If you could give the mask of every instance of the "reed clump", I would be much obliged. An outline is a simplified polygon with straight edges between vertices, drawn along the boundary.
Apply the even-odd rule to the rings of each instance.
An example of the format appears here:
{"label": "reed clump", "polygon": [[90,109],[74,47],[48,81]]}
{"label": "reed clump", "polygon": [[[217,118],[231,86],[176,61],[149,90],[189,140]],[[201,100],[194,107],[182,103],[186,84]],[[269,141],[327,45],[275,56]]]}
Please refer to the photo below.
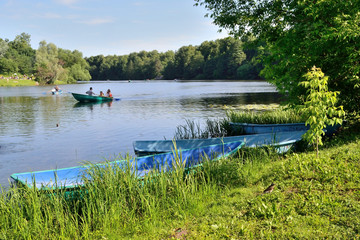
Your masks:
{"label": "reed clump", "polygon": [[174,139],[204,139],[209,138],[224,137],[233,135],[233,130],[230,126],[230,123],[241,123],[264,124],[274,124],[295,123],[299,123],[304,122],[307,120],[298,114],[296,110],[286,107],[279,107],[275,109],[260,111],[246,109],[242,110],[230,110],[226,112],[226,117],[221,119],[207,119],[203,127],[200,123],[196,123],[195,121],[187,119],[184,125],[177,126],[174,136]]}
{"label": "reed clump", "polygon": [[201,139],[221,137],[223,137],[227,135],[227,131],[225,126],[229,123],[224,119],[215,120],[207,119],[205,123],[205,127],[203,129],[200,124],[192,120],[186,119],[186,124],[177,126],[176,131],[175,129],[174,139]]}
{"label": "reed clump", "polygon": [[285,108],[280,108],[275,110],[267,111],[255,111],[247,110],[237,111],[231,110],[226,112],[227,121],[235,123],[243,123],[264,124],[277,124],[292,123],[296,123],[305,122],[306,119],[298,114],[295,109]]}

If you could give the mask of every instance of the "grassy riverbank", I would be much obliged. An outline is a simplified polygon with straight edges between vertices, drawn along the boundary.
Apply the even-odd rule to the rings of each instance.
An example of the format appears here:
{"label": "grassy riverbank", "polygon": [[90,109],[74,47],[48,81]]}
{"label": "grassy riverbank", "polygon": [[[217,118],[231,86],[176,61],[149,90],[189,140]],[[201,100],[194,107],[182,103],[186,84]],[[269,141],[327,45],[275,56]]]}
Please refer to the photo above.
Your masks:
{"label": "grassy riverbank", "polygon": [[[0,87],[10,87],[29,86],[38,86],[39,84],[35,79],[34,81],[34,77],[22,76],[16,76],[16,77],[13,75],[10,76],[6,75],[1,75],[0,73]],[[55,85],[66,84],[66,82],[60,81],[57,81],[54,83]]]}
{"label": "grassy riverbank", "polygon": [[0,87],[8,87],[25,86],[37,86],[38,84],[39,83],[33,80],[27,79],[20,79],[0,78]]}
{"label": "grassy riverbank", "polygon": [[[328,140],[317,158],[314,152],[293,153],[283,156],[276,154],[269,149],[245,149],[236,157],[213,163],[206,163],[203,170],[184,176],[184,168],[168,174],[151,176],[140,183],[130,172],[95,169],[92,173],[94,181],[87,184],[88,191],[82,199],[66,200],[62,197],[50,197],[32,190],[20,189],[13,189],[2,192],[0,200],[0,239],[146,239],[210,239],[307,238],[342,238],[351,239],[360,237],[360,127],[358,123],[349,129],[343,129],[338,136]],[[262,194],[263,190],[272,183],[276,184],[273,193]]]}

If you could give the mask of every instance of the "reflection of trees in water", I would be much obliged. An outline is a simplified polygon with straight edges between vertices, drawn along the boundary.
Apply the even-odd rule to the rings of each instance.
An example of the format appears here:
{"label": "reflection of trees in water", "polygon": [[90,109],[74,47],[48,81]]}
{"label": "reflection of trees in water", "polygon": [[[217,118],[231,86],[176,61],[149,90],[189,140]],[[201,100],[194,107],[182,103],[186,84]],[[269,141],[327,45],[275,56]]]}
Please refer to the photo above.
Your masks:
{"label": "reflection of trees in water", "polygon": [[0,133],[3,135],[7,135],[16,137],[21,135],[21,137],[35,135],[41,128],[52,129],[58,126],[59,122],[63,115],[64,111],[64,99],[57,95],[49,95],[51,96],[35,97],[26,96],[6,97],[1,98],[0,111],[1,109],[0,120]]}
{"label": "reflection of trees in water", "polygon": [[6,135],[6,133],[10,131],[13,132],[17,132],[23,134],[29,134],[33,133],[35,127],[36,119],[36,107],[38,99],[30,97],[1,97],[0,112],[1,112],[0,117],[0,133]]}
{"label": "reflection of trees in water", "polygon": [[43,121],[39,124],[46,129],[52,129],[59,124],[61,120],[65,110],[64,107],[64,100],[63,96],[59,95],[53,95],[51,96],[47,96],[43,98],[40,98],[39,107],[38,111],[42,114],[42,118],[38,118],[38,121]]}
{"label": "reflection of trees in water", "polygon": [[199,98],[195,98],[181,99],[180,104],[184,107],[189,107],[189,105],[193,106],[200,105],[204,106],[215,105],[219,105],[221,106],[226,105],[230,106],[231,105],[236,105],[259,104],[266,104],[281,103],[285,98],[281,94],[274,92],[269,92],[267,93],[249,93],[227,94],[223,94],[215,96],[207,95],[203,95],[205,96]]}

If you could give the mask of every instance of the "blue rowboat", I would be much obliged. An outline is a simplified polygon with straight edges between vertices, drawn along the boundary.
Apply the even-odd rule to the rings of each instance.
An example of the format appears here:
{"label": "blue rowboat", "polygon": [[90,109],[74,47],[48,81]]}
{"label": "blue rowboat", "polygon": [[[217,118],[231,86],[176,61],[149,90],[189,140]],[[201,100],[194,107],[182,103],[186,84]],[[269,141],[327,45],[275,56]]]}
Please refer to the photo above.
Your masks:
{"label": "blue rowboat", "polygon": [[243,141],[246,147],[261,147],[266,145],[275,147],[278,153],[284,153],[288,151],[296,142],[300,141],[302,136],[306,131],[294,131],[292,132],[284,132],[270,133],[250,135],[243,135],[239,136],[218,138],[202,139],[194,139],[172,140],[159,140],[137,141],[133,142],[134,152],[139,156],[143,156],[161,153],[170,152],[174,149],[175,145],[177,149],[184,149],[204,147],[205,146],[215,144],[219,144],[236,141]]}
{"label": "blue rowboat", "polygon": [[[150,171],[154,170],[165,171],[169,171],[180,163],[184,165],[187,169],[196,167],[202,164],[204,157],[206,157],[210,160],[215,161],[233,154],[237,152],[242,147],[244,143],[240,141],[223,144],[219,144],[203,147],[195,148],[173,152],[142,157],[132,159],[130,163],[137,177],[142,178]],[[31,188],[34,186],[40,190],[66,189],[69,190],[78,188],[84,186],[84,179],[91,179],[87,171],[92,167],[87,165],[75,167],[42,171],[19,173],[11,174],[11,180],[18,185],[24,185]],[[111,166],[118,166],[124,170],[128,164],[125,160],[110,162]],[[106,166],[106,163],[100,163],[95,166]]]}
{"label": "blue rowboat", "polygon": [[[240,123],[235,123],[229,122],[230,126],[234,134],[243,134],[247,135],[252,134],[258,134],[269,133],[282,132],[305,131],[309,130],[309,125],[305,125],[305,123],[298,123],[276,124],[262,124]],[[331,136],[332,135],[339,129],[341,125],[337,124],[333,126],[327,126],[324,130],[324,131],[327,136]]]}
{"label": "blue rowboat", "polygon": [[305,123],[299,123],[277,124],[261,124],[241,123],[237,123],[229,122],[230,126],[233,131],[234,134],[246,134],[244,135],[252,134],[257,134],[270,133],[279,132],[300,131],[307,131],[309,128],[309,126],[305,126]]}
{"label": "blue rowboat", "polygon": [[108,97],[92,96],[85,94],[72,93],[73,96],[77,101],[82,102],[108,102],[113,101],[113,99],[112,97]]}
{"label": "blue rowboat", "polygon": [[52,92],[51,90],[52,95],[59,95],[63,93],[63,91],[61,89],[57,91],[53,89]]}

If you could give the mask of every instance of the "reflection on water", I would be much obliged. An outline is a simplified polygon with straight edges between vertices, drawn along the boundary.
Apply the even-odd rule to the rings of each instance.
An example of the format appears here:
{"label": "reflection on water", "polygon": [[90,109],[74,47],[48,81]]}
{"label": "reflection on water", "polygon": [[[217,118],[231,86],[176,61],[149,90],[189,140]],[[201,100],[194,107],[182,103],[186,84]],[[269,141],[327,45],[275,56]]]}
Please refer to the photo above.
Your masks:
{"label": "reflection on water", "polygon": [[[51,87],[32,87],[0,88],[0,185],[8,184],[8,178],[12,173],[60,168],[76,166],[85,161],[98,162],[105,158],[111,159],[120,154],[133,153],[132,142],[136,140],[167,139],[172,139],[177,126],[185,124],[185,119],[193,120],[203,123],[208,118],[217,119],[225,116],[224,105],[231,106],[250,104],[266,104],[279,103],[281,99],[272,86],[264,82],[198,82],[166,81],[155,82],[151,81],[134,81],[130,82],[93,82],[84,84],[66,85],[62,86],[64,93],[60,95],[46,94]],[[90,86],[98,93],[110,88],[114,96],[121,99],[121,101],[90,103],[78,103],[69,92],[85,93]]]}
{"label": "reflection on water", "polygon": [[266,93],[247,93],[229,94],[207,95],[202,96],[200,101],[197,99],[189,98],[191,99],[184,99],[185,102],[182,103],[186,105],[188,102],[186,101],[192,101],[195,103],[201,103],[205,106],[213,105],[214,106],[220,106],[220,107],[225,105],[230,106],[234,106],[252,104],[265,104],[280,103],[283,97],[278,93],[268,92]]}
{"label": "reflection on water", "polygon": [[100,105],[101,107],[108,106],[106,107],[111,107],[113,102],[111,101],[109,102],[79,102],[75,103],[73,107],[76,108],[82,107],[86,107],[92,110],[93,110],[94,105]]}

